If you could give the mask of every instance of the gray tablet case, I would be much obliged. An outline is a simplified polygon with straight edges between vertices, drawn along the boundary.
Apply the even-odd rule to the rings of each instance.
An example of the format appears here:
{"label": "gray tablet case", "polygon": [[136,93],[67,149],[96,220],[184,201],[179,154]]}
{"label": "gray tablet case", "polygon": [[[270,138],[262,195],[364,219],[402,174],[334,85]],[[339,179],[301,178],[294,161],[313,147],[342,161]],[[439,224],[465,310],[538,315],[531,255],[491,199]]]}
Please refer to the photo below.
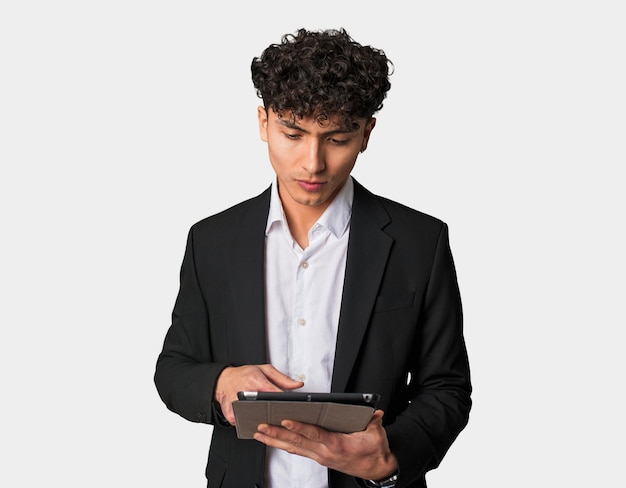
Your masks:
{"label": "gray tablet case", "polygon": [[272,425],[280,425],[281,421],[286,419],[317,425],[329,431],[348,433],[365,430],[375,410],[373,406],[325,402],[271,401],[264,400],[246,401],[238,400],[232,403],[236,421],[237,436],[241,439],[251,439],[259,424],[264,423]]}

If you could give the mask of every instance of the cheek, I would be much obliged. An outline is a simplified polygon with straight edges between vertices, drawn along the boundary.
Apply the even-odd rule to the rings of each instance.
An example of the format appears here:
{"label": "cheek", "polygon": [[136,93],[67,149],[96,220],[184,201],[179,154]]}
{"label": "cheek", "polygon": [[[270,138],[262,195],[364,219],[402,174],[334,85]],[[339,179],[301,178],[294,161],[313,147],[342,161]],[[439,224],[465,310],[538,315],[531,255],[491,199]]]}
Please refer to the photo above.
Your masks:
{"label": "cheek", "polygon": [[325,159],[328,167],[333,168],[335,173],[349,173],[355,165],[359,154],[359,146],[353,145],[348,146],[331,148],[327,151]]}
{"label": "cheek", "polygon": [[291,165],[290,162],[293,158],[286,151],[281,149],[280,147],[272,146],[268,153],[271,166],[276,174],[283,174],[289,171]]}
{"label": "cheek", "polygon": [[286,152],[282,145],[278,143],[274,140],[270,138],[268,142],[268,153],[271,164],[276,168],[282,166],[284,161]]}
{"label": "cheek", "polygon": [[350,173],[354,167],[356,162],[356,157],[352,157],[352,155],[348,158],[343,158],[339,160],[331,162],[326,165],[330,168],[335,168],[331,171],[338,175],[346,175]]}
{"label": "cheek", "polygon": [[297,151],[297,146],[295,146],[293,142],[288,139],[281,134],[268,133],[268,138],[267,145],[268,143],[269,152],[275,156],[281,155],[283,159],[290,159],[285,156],[293,157]]}

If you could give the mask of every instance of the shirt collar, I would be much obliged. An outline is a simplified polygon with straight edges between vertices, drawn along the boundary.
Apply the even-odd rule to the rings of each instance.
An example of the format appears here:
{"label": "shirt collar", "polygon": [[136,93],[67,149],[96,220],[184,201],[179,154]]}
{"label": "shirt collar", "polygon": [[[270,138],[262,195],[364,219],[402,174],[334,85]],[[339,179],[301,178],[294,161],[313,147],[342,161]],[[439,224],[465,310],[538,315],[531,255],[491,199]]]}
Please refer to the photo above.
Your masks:
{"label": "shirt collar", "polygon": [[[341,237],[347,229],[350,221],[354,190],[353,178],[349,176],[346,182],[337,194],[329,206],[320,217],[316,224],[325,227],[337,238]],[[270,206],[265,233],[268,234],[272,225],[276,222],[280,222],[284,229],[288,229],[288,227],[283,208],[278,193],[278,185],[276,177],[271,188]]]}

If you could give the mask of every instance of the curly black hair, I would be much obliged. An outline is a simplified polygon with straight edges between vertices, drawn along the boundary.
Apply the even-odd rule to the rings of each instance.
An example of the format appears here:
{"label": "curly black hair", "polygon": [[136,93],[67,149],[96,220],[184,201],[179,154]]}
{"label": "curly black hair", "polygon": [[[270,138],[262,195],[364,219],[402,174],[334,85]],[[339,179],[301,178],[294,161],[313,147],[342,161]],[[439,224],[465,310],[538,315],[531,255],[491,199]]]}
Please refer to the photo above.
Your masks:
{"label": "curly black hair", "polygon": [[330,115],[338,115],[343,122],[348,122],[356,118],[369,118],[383,106],[383,101],[391,85],[389,79],[390,69],[393,65],[382,50],[356,43],[342,27],[338,30],[309,31],[301,28],[294,34],[284,34],[281,44],[272,44],[264,50],[261,56],[253,59],[251,67],[253,84],[266,109],[271,108],[281,116],[286,110],[296,117],[314,116],[324,121]]}

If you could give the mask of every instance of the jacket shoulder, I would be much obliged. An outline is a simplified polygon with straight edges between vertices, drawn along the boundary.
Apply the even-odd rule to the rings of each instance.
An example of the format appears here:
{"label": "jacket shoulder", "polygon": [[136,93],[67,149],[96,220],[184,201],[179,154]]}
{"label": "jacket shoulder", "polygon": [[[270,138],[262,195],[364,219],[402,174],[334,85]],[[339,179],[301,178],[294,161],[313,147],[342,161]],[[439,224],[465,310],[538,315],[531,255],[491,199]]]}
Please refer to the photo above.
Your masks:
{"label": "jacket shoulder", "polygon": [[437,234],[441,231],[442,227],[446,225],[444,221],[438,218],[394,200],[372,193],[361,185],[355,182],[355,188],[358,188],[355,193],[362,207],[366,207],[368,212],[380,223],[382,227],[393,228],[412,229],[422,232],[432,232]]}
{"label": "jacket shoulder", "polygon": [[248,224],[250,217],[255,221],[262,220],[263,226],[265,226],[270,199],[270,189],[268,188],[260,194],[201,220],[192,225],[191,232],[195,234],[203,234],[207,232],[228,232],[240,230],[242,226]]}

